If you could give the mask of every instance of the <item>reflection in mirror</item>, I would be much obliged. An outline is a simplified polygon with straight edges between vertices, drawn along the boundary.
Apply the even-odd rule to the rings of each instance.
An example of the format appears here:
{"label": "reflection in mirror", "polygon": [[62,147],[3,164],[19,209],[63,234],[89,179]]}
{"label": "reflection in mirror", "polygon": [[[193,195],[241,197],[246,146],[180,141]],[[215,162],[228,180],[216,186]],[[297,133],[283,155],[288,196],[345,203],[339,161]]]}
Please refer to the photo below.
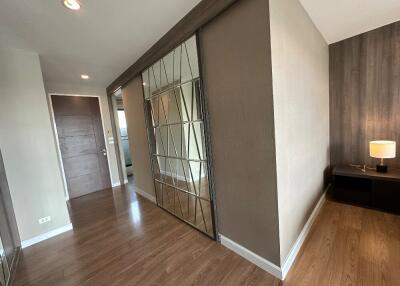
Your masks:
{"label": "reflection in mirror", "polygon": [[204,117],[201,102],[201,86],[196,38],[193,36],[144,71],[142,75],[146,112],[149,116],[148,127],[150,148],[153,152],[152,157],[152,166],[156,192],[157,204],[208,235],[214,238],[215,230],[213,216],[213,204],[208,177],[208,165],[205,138]]}

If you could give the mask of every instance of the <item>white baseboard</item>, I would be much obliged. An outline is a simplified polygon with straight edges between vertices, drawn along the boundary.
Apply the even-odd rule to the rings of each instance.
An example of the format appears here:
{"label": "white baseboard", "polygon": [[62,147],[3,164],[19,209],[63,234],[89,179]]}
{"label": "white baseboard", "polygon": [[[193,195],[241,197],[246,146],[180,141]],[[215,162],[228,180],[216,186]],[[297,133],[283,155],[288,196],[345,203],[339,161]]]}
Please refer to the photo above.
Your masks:
{"label": "white baseboard", "polygon": [[[112,183],[112,188],[117,187],[122,185],[120,181]],[[128,183],[128,179],[125,179],[123,184],[127,184]]]}
{"label": "white baseboard", "polygon": [[135,186],[134,189],[135,192],[140,195],[147,199],[156,204],[156,197]]}
{"label": "white baseboard", "polygon": [[112,184],[112,188],[116,187],[121,186],[121,183],[119,182],[113,182]]}
{"label": "white baseboard", "polygon": [[21,244],[21,248],[23,249],[30,246],[58,235],[73,229],[72,223],[69,224],[64,226],[45,233],[27,240],[22,241]]}
{"label": "white baseboard", "polygon": [[308,235],[312,225],[326,199],[326,192],[329,186],[324,192],[315,207],[303,228],[296,241],[292,247],[281,268],[280,267],[253,252],[239,244],[224,236],[220,235],[221,240],[221,244],[228,248],[249,261],[278,278],[284,280],[295,260],[304,242]]}
{"label": "white baseboard", "polygon": [[273,263],[251,251],[241,245],[222,235],[220,235],[221,243],[223,245],[257,266],[273,275],[274,276],[280,279],[282,279],[282,273],[280,267],[279,267]]}
{"label": "white baseboard", "polygon": [[[177,174],[173,172],[165,171],[161,170],[160,172],[161,174],[176,178],[181,181],[186,181],[185,176],[183,175],[177,175]],[[194,181],[198,181],[199,180],[199,176],[198,174],[194,174],[193,177]],[[191,180],[191,176],[189,173],[187,178],[188,180],[189,181],[193,181]],[[206,177],[206,174],[202,174],[202,179]]]}
{"label": "white baseboard", "polygon": [[282,276],[284,280],[286,276],[294,262],[304,242],[308,235],[312,225],[314,222],[322,206],[326,199],[326,193],[329,188],[329,186],[324,192],[320,198],[314,209],[311,214],[303,228],[298,237],[284,261],[282,268]]}
{"label": "white baseboard", "polygon": [[177,173],[166,171],[160,170],[160,172],[161,174],[176,178],[181,181],[185,181],[185,176],[179,175],[175,174]]}

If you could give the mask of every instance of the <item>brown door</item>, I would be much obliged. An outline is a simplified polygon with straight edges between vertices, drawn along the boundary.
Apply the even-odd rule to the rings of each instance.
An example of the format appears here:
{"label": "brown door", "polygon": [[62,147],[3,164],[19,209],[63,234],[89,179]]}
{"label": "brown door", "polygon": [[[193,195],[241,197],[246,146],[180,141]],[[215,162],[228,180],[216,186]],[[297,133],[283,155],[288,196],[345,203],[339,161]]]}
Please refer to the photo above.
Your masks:
{"label": "brown door", "polygon": [[107,156],[98,97],[61,96],[57,95],[51,95],[52,102],[60,147],[69,196],[73,198],[87,194],[96,191],[111,187]]}

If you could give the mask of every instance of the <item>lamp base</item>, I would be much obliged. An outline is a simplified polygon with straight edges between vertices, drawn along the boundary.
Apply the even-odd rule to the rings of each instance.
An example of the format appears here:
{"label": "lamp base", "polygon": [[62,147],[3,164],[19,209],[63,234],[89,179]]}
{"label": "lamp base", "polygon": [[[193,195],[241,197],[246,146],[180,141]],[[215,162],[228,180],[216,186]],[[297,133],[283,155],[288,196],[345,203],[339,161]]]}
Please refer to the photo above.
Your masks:
{"label": "lamp base", "polygon": [[379,164],[377,165],[376,166],[376,171],[380,173],[387,173],[388,169],[387,165]]}

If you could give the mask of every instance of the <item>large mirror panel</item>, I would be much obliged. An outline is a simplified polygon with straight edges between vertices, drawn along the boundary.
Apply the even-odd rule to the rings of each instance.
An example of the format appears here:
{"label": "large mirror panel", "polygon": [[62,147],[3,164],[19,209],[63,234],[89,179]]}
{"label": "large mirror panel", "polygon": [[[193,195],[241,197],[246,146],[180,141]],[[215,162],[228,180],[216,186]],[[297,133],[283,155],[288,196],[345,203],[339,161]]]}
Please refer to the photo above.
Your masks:
{"label": "large mirror panel", "polygon": [[215,238],[214,205],[211,187],[209,180],[209,169],[207,157],[206,142],[205,114],[203,109],[202,94],[196,38],[193,36],[144,71],[142,75],[146,112],[149,118],[148,122],[149,142],[152,153],[152,167],[158,206],[173,214],[211,237]]}

